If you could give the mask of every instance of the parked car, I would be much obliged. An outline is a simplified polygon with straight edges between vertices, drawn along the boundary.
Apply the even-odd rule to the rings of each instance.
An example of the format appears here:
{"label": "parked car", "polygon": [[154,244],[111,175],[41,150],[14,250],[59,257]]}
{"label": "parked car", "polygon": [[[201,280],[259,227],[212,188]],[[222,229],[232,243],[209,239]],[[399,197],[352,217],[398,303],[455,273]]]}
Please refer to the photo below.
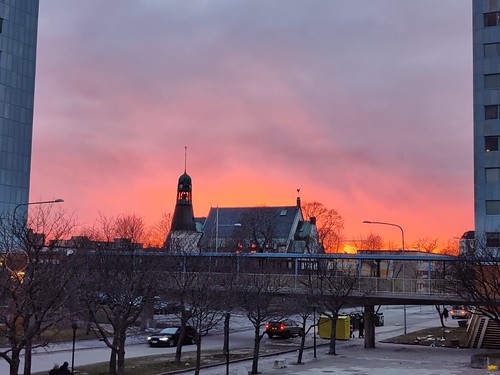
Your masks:
{"label": "parked car", "polygon": [[163,314],[175,314],[180,312],[181,311],[181,307],[179,303],[175,302],[167,302],[163,301],[160,297],[156,296],[154,298],[154,314],[162,315]]}
{"label": "parked car", "polygon": [[[181,326],[174,326],[162,329],[158,334],[152,335],[147,338],[147,342],[150,347],[154,347],[163,346],[172,347],[177,346],[181,331]],[[181,345],[186,345],[193,344],[195,341],[196,333],[195,329],[190,326],[186,326],[186,331],[183,344]]]}
{"label": "parked car", "polygon": [[453,319],[470,319],[472,315],[472,312],[466,306],[456,305],[455,306],[454,305],[450,311],[449,309],[449,316]]}
{"label": "parked car", "polygon": [[304,332],[301,326],[300,326],[294,321],[290,319],[280,319],[278,320],[273,320],[269,322],[265,325],[265,332],[268,336],[270,338],[277,336],[285,338],[289,338],[293,336],[303,336]]}

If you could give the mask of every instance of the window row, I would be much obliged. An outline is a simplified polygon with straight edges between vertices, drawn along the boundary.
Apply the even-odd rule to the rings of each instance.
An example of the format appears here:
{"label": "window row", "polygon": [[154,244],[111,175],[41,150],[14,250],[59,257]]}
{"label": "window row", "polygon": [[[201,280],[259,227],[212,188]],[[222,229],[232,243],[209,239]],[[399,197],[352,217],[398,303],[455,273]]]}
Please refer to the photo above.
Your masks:
{"label": "window row", "polygon": [[488,152],[494,151],[498,151],[499,141],[500,136],[486,136],[485,139],[485,151]]}
{"label": "window row", "polygon": [[494,74],[485,74],[484,77],[484,85],[485,89],[496,89],[500,88],[500,76],[499,72]]}
{"label": "window row", "polygon": [[500,215],[500,200],[487,200],[485,201],[486,205],[486,215]]}
{"label": "window row", "polygon": [[499,26],[500,24],[500,12],[492,12],[488,13],[485,13],[484,16],[484,27],[490,27]]}
{"label": "window row", "polygon": [[487,43],[489,44],[484,44],[484,57],[487,58],[499,57],[500,55],[500,43]]}
{"label": "window row", "polygon": [[489,247],[500,247],[500,233],[496,232],[486,232],[486,246]]}
{"label": "window row", "polygon": [[485,182],[488,183],[499,183],[500,181],[500,168],[495,168],[485,168]]}
{"label": "window row", "polygon": [[500,113],[500,105],[486,105],[485,108],[485,119],[488,120],[495,119],[499,119]]}

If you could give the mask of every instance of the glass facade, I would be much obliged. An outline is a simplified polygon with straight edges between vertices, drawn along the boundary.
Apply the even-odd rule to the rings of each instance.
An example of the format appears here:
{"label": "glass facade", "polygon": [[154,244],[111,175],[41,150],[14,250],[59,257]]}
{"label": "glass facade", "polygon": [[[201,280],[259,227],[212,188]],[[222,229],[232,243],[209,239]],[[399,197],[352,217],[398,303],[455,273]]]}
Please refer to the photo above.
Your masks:
{"label": "glass facade", "polygon": [[28,202],[29,192],[31,159],[36,56],[39,0],[0,0],[0,214],[11,214],[17,204]]}

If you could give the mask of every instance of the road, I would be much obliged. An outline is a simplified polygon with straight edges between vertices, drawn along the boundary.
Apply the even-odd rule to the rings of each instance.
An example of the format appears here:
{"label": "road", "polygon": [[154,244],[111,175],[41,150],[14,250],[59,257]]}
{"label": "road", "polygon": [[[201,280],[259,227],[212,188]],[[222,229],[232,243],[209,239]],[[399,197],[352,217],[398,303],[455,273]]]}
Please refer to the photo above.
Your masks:
{"label": "road", "polygon": [[[55,363],[61,364],[65,361],[71,363],[72,342],[53,345],[45,349],[39,348],[33,353],[32,362],[32,372],[38,372],[47,371],[52,368]],[[110,351],[103,342],[93,339],[91,340],[81,340],[76,342],[75,353],[75,367],[87,364],[109,361]],[[439,318],[433,306],[408,306],[406,310],[407,331],[409,332],[428,327],[439,326]],[[404,325],[403,307],[384,307],[379,311],[384,313],[385,327],[376,327],[376,341],[403,334]],[[230,348],[235,349],[253,346],[253,330],[247,319],[242,316],[232,316],[230,340]],[[175,352],[175,348],[149,348],[145,342],[145,335],[134,338],[129,338],[126,350],[126,358],[131,358]],[[222,336],[220,331],[215,334],[203,338],[202,349],[222,349]],[[0,374],[8,374],[8,366],[6,361],[0,361]],[[183,352],[192,351],[196,349],[195,345],[183,346]],[[341,348],[348,343],[339,341],[337,346]],[[262,345],[266,345],[269,340],[266,336],[263,340]],[[327,342],[318,338],[318,344]],[[309,334],[309,342],[312,343],[312,334]],[[23,364],[21,363],[20,370]]]}

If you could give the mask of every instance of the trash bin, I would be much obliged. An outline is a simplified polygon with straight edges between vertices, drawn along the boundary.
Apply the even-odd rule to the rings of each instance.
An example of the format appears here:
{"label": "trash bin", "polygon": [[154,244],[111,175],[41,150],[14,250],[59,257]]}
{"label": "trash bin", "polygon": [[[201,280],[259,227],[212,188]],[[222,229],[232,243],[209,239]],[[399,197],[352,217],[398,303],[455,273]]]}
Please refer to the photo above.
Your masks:
{"label": "trash bin", "polygon": [[376,313],[374,318],[375,322],[375,326],[377,327],[384,326],[384,317],[383,313]]}
{"label": "trash bin", "polygon": [[[336,334],[336,339],[343,340],[350,340],[350,316],[339,316],[337,320],[336,327],[335,336]],[[332,323],[331,318],[323,315],[319,317],[318,326],[318,333],[320,338],[325,339],[331,339],[331,325]]]}

